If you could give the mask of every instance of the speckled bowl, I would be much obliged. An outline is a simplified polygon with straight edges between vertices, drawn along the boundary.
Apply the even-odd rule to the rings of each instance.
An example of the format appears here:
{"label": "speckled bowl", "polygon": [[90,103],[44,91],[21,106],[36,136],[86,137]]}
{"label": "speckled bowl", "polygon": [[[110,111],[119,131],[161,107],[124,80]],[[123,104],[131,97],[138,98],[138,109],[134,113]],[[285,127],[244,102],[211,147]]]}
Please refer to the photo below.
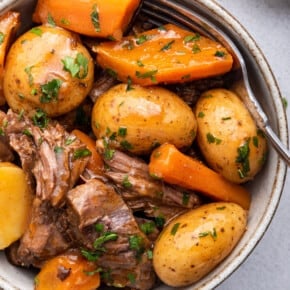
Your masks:
{"label": "speckled bowl", "polygon": [[[270,148],[267,164],[263,170],[248,187],[252,194],[252,203],[249,214],[248,227],[247,231],[240,242],[231,254],[217,267],[203,279],[186,289],[212,289],[218,285],[232,273],[250,254],[267,229],[276,210],[283,188],[286,176],[287,167],[278,157],[275,151]],[[195,11],[201,14],[220,26],[233,40],[240,49],[246,60],[250,77],[254,85],[254,90],[257,96],[263,96],[263,107],[270,119],[271,126],[284,144],[287,144],[289,139],[288,132],[287,120],[278,86],[266,60],[254,40],[238,21],[214,1],[208,0],[185,0],[176,2],[182,2]],[[3,253],[0,253],[0,288],[9,289],[19,289],[24,290],[33,289],[33,275],[27,270],[16,268],[8,263]],[[34,7],[35,1],[31,0],[0,0],[0,11],[3,12],[10,9],[15,9],[22,12],[23,31],[30,25],[31,14]],[[157,289],[170,289],[164,285]]]}

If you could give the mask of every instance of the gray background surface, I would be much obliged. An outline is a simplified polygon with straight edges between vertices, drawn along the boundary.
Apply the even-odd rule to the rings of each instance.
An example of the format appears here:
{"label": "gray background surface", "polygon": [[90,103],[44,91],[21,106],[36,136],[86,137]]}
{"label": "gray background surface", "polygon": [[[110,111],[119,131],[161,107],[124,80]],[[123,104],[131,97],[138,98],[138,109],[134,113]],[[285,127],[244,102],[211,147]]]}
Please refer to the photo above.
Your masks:
{"label": "gray background surface", "polygon": [[[242,266],[217,288],[217,290],[290,290],[290,172],[288,168],[288,173],[283,193],[278,209],[270,226],[263,238],[248,259],[244,262]],[[287,112],[289,125],[290,123],[290,0],[215,0],[230,12],[248,31],[254,38],[266,57],[278,82],[282,95],[288,102]]]}

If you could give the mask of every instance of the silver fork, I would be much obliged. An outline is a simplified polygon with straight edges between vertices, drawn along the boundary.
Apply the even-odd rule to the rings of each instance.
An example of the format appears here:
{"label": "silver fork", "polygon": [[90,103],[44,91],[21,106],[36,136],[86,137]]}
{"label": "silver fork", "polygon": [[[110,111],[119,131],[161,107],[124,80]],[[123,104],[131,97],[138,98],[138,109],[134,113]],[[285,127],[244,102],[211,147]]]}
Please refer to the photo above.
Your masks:
{"label": "silver fork", "polygon": [[250,112],[255,119],[258,127],[263,131],[265,135],[281,158],[283,159],[288,166],[290,166],[290,154],[288,149],[280,140],[272,129],[268,118],[255,96],[250,84],[246,64],[244,58],[239,50],[232,40],[216,25],[203,16],[190,9],[183,3],[187,1],[165,0],[145,0],[141,12],[150,17],[151,22],[158,25],[168,22],[174,23],[191,29],[213,39],[217,40],[231,52],[235,61],[235,65],[239,68],[241,75],[240,79],[236,87],[238,90],[243,92],[240,96]]}

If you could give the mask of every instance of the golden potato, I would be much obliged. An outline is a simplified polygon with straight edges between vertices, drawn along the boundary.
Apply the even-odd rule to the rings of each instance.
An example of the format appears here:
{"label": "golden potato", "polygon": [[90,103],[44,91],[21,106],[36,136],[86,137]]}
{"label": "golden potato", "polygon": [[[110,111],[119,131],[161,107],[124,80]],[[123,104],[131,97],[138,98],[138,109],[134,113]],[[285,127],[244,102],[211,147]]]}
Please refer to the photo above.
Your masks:
{"label": "golden potato", "polygon": [[20,168],[11,163],[5,162],[1,162],[0,165],[0,232],[0,249],[3,249],[9,246],[13,242],[20,238],[26,229],[29,217],[32,197],[31,189],[27,183],[24,171]]}
{"label": "golden potato", "polygon": [[124,84],[120,84],[115,86],[101,96],[95,103],[92,114],[92,128],[97,138],[109,137],[112,140],[115,147],[123,149],[139,154],[145,154],[150,152],[155,146],[166,142],[174,144],[178,148],[190,146],[194,139],[197,127],[195,117],[191,108],[173,92],[157,86],[151,87],[142,87],[138,85],[131,86],[128,90],[128,85]]}
{"label": "golden potato", "polygon": [[210,203],[189,211],[177,217],[168,224],[161,233],[155,245],[153,253],[153,266],[159,278],[166,284],[175,287],[182,287],[196,282],[207,274],[214,268],[230,253],[242,236],[246,228],[247,212],[238,205],[234,203],[220,202]]}
{"label": "golden potato", "polygon": [[79,39],[76,35],[61,28],[43,25],[32,29],[20,36],[12,46],[8,54],[5,68],[4,85],[4,94],[9,105],[13,110],[18,111],[24,110],[29,112],[32,109],[40,108],[46,112],[49,116],[57,116],[68,112],[75,108],[84,100],[91,88],[93,83],[94,67],[93,60],[86,48],[81,43]]}
{"label": "golden potato", "polygon": [[195,112],[198,126],[197,139],[198,144],[209,166],[229,180],[236,183],[243,183],[253,178],[260,170],[264,163],[267,150],[267,143],[262,132],[259,131],[253,119],[243,103],[235,93],[225,89],[214,89],[203,93],[196,105]]}

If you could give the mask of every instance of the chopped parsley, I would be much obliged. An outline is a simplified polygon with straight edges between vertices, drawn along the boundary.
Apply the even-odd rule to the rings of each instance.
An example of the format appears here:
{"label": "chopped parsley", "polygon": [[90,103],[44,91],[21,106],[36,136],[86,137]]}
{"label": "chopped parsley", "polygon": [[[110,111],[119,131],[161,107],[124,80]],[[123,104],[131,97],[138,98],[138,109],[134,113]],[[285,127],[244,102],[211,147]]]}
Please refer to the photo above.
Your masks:
{"label": "chopped parsley", "polygon": [[204,112],[200,111],[198,114],[198,118],[203,118],[205,116]]}
{"label": "chopped parsley", "polygon": [[225,52],[221,51],[216,51],[215,55],[213,56],[220,57],[221,58],[225,56]]}
{"label": "chopped parsley", "polygon": [[222,140],[218,138],[216,138],[213,134],[209,133],[207,133],[206,138],[207,136],[207,140],[209,144],[214,144],[214,143],[218,145],[220,144]]}
{"label": "chopped parsley", "polygon": [[147,221],[149,222],[142,223],[140,226],[141,231],[145,234],[148,235],[149,235],[154,232],[154,231],[156,227],[155,223],[152,221]]}
{"label": "chopped parsley", "polygon": [[65,25],[69,25],[70,24],[69,20],[68,20],[64,18],[61,19],[61,24]]}
{"label": "chopped parsley", "polygon": [[33,136],[30,130],[26,128],[26,129],[23,130],[22,133],[27,136],[29,137],[33,137]]}
{"label": "chopped parsley", "polygon": [[99,15],[98,8],[96,4],[94,4],[92,10],[92,11],[90,15],[92,23],[96,31],[99,32],[101,31],[99,19]]}
{"label": "chopped parsley", "polygon": [[4,42],[5,36],[6,35],[2,32],[0,32],[0,45]]}
{"label": "chopped parsley", "polygon": [[57,154],[62,153],[64,150],[64,148],[60,146],[55,146],[54,148],[54,152]]}
{"label": "chopped parsley", "polygon": [[236,163],[238,163],[242,166],[238,170],[239,175],[241,179],[245,178],[250,170],[250,165],[249,158],[250,150],[249,146],[250,138],[248,138],[248,140],[241,146],[237,148],[238,155],[236,159]]}
{"label": "chopped parsley", "polygon": [[132,85],[132,80],[130,76],[128,76],[127,80],[127,84],[126,91],[129,91],[134,89]]}
{"label": "chopped parsley", "polygon": [[129,180],[129,179],[128,175],[125,175],[122,181],[122,186],[123,186],[128,189],[129,188],[133,187],[132,186],[132,184]]}
{"label": "chopped parsley", "polygon": [[188,193],[183,193],[182,202],[183,205],[186,206],[187,206],[189,202],[190,196]]}
{"label": "chopped parsley", "polygon": [[135,274],[132,273],[128,273],[127,278],[128,276],[128,280],[129,280],[131,284],[135,284],[136,280],[136,278]]}
{"label": "chopped parsley", "polygon": [[253,144],[257,149],[259,146],[259,141],[258,136],[254,136],[253,139]]}
{"label": "chopped parsley", "polygon": [[158,228],[162,228],[164,226],[165,222],[165,218],[161,215],[160,215],[156,217],[155,216],[155,221],[156,225]]}
{"label": "chopped parsley", "polygon": [[68,137],[65,141],[65,145],[68,146],[72,144],[76,139],[76,136],[70,136],[72,137]]}
{"label": "chopped parsley", "polygon": [[170,234],[174,236],[177,232],[180,225],[180,223],[175,223],[177,224],[174,224],[172,228],[170,233],[172,233]]}
{"label": "chopped parsley", "polygon": [[90,150],[86,148],[84,149],[78,149],[75,151],[74,151],[73,155],[74,159],[78,159],[89,156],[92,154]]}
{"label": "chopped parsley", "polygon": [[195,54],[201,52],[201,51],[200,47],[196,44],[194,44],[192,48],[192,52]]}
{"label": "chopped parsley", "polygon": [[143,254],[145,249],[144,248],[144,241],[143,237],[142,237],[138,235],[131,235],[133,236],[129,236],[129,248],[132,250],[136,251],[136,256],[138,257]]}
{"label": "chopped parsley", "polygon": [[125,137],[127,134],[127,127],[120,127],[118,130],[118,136]]}
{"label": "chopped parsley", "polygon": [[170,49],[171,49],[172,45],[174,44],[175,40],[171,40],[171,41],[164,45],[160,50],[161,51],[166,51]]}
{"label": "chopped parsley", "polygon": [[142,44],[150,39],[150,37],[146,35],[142,35],[138,36],[138,38],[136,39],[136,43],[137,45],[141,45]]}
{"label": "chopped parsley", "polygon": [[70,75],[71,73],[72,77],[76,77],[80,79],[84,79],[88,74],[88,58],[85,57],[82,53],[78,53],[75,59],[69,56],[67,56],[62,60],[61,60],[64,65],[64,70],[70,72]]}
{"label": "chopped parsley", "polygon": [[105,250],[103,246],[104,244],[105,243],[109,241],[116,241],[118,239],[118,235],[116,233],[110,232],[105,232],[104,234],[99,237],[95,240],[93,245],[96,250],[99,251],[104,252]]}
{"label": "chopped parsley", "polygon": [[144,67],[144,65],[141,60],[137,60],[137,65],[140,67]]}
{"label": "chopped parsley", "polygon": [[153,251],[151,250],[147,250],[147,256],[149,260],[152,260],[153,258]]}
{"label": "chopped parsley", "polygon": [[105,148],[104,152],[104,156],[105,160],[110,160],[114,157],[115,151],[115,150],[110,148],[109,144],[106,138],[104,138],[103,140],[104,150]]}
{"label": "chopped parsley", "polygon": [[38,108],[32,118],[33,122],[34,125],[42,129],[47,127],[49,120],[46,113],[41,109],[39,107],[39,110]]}
{"label": "chopped parsley", "polygon": [[87,260],[92,262],[96,261],[100,258],[101,254],[102,253],[96,252],[94,252],[83,249],[81,249],[81,253]]}
{"label": "chopped parsley", "polygon": [[51,14],[49,13],[48,12],[47,20],[48,24],[52,26],[53,27],[57,26],[56,25],[56,24]]}
{"label": "chopped parsley", "polygon": [[40,97],[40,102],[43,103],[49,103],[58,99],[59,90],[62,84],[62,81],[59,79],[53,79],[45,84],[41,85],[41,91],[42,95]]}
{"label": "chopped parsley", "polygon": [[196,33],[195,35],[188,35],[184,37],[184,42],[185,44],[193,42],[200,40],[200,34]]}
{"label": "chopped parsley", "polygon": [[151,70],[153,71],[149,71],[142,73],[139,71],[135,71],[137,72],[135,74],[137,78],[143,79],[150,78],[152,82],[156,82],[155,74],[156,75],[158,71],[159,70]]}
{"label": "chopped parsley", "polygon": [[95,223],[95,228],[96,232],[101,233],[104,231],[104,224],[98,223],[96,225]]}
{"label": "chopped parsley", "polygon": [[32,33],[38,36],[42,36],[43,31],[42,30],[42,29],[38,27],[34,27],[29,31]]}
{"label": "chopped parsley", "polygon": [[128,150],[128,151],[133,149],[133,145],[126,140],[124,140],[120,142],[121,147],[126,150]]}
{"label": "chopped parsley", "polygon": [[107,68],[106,71],[109,75],[115,79],[119,78],[118,77],[118,76],[117,72],[110,68]]}
{"label": "chopped parsley", "polygon": [[33,66],[28,66],[30,67],[25,67],[24,72],[25,70],[25,72],[28,76],[28,80],[30,88],[33,84],[33,77],[31,72],[31,68],[32,70]]}
{"label": "chopped parsley", "polygon": [[217,233],[215,228],[213,228],[213,231],[210,231],[199,233],[199,237],[201,238],[209,236],[211,236],[215,242],[217,238]]}
{"label": "chopped parsley", "polygon": [[286,98],[282,98],[283,107],[286,109],[288,106],[288,102]]}

